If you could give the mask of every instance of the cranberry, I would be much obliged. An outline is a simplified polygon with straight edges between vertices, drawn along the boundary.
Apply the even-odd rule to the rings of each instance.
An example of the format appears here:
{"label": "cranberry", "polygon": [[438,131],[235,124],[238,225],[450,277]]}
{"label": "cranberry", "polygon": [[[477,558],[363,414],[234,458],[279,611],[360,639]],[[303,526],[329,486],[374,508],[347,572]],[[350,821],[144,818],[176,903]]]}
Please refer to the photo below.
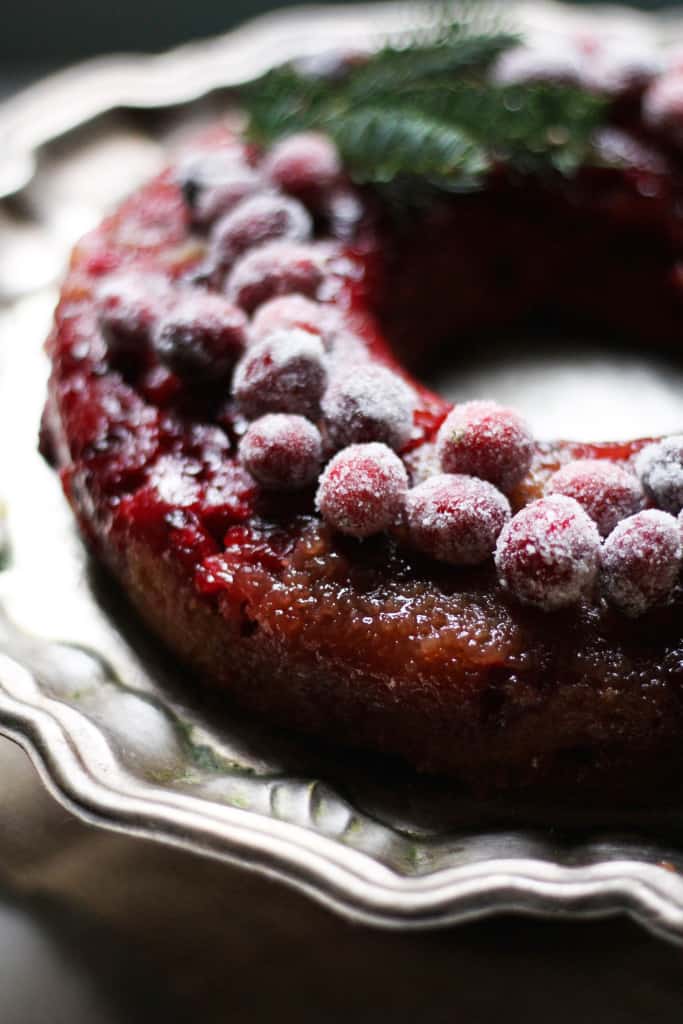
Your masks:
{"label": "cranberry", "polygon": [[257,309],[251,321],[250,336],[253,341],[259,340],[276,330],[297,327],[320,335],[327,345],[331,344],[335,333],[337,317],[334,309],[295,293],[278,297],[270,300]]}
{"label": "cranberry", "polygon": [[622,467],[606,460],[586,459],[568,463],[552,476],[547,487],[547,493],[563,494],[575,499],[595,522],[601,535],[606,536],[612,531],[619,521],[637,512],[642,508],[644,496],[638,480],[633,474]]}
{"label": "cranberry", "polygon": [[590,592],[598,572],[600,538],[595,524],[575,499],[562,495],[553,495],[528,504],[502,530],[496,547],[495,560],[501,584],[520,602],[550,611],[573,605]]}
{"label": "cranberry", "polygon": [[582,75],[582,62],[579,53],[565,43],[561,46],[547,46],[543,48],[521,45],[505,50],[497,60],[492,71],[493,80],[502,86],[532,83],[554,83],[568,85],[577,85]]}
{"label": "cranberry", "polygon": [[510,506],[507,498],[490,483],[472,477],[447,474],[440,474],[429,478],[408,492],[406,503],[406,519],[411,541],[420,550],[436,559],[456,565],[471,565],[480,563],[492,555],[499,534],[510,517]]}
{"label": "cranberry", "polygon": [[642,105],[643,121],[651,128],[665,135],[678,146],[683,146],[683,70],[674,70],[655,79],[645,93]]}
{"label": "cranberry", "polygon": [[304,206],[295,199],[273,194],[260,194],[244,200],[237,205],[214,225],[211,235],[209,260],[212,266],[231,266],[237,257],[248,249],[276,239],[287,239],[293,241],[305,241],[312,234],[312,220]]}
{"label": "cranberry", "polygon": [[186,202],[190,209],[194,223],[203,226],[207,226],[237,205],[241,201],[263,189],[265,183],[263,177],[249,166],[244,160],[242,151],[238,149],[226,149],[190,154],[181,164],[177,173],[177,178]]}
{"label": "cranberry", "polygon": [[441,426],[437,438],[437,452],[443,471],[474,476],[487,480],[505,492],[512,490],[526,474],[532,461],[534,446],[532,434],[527,424],[517,412],[490,401],[471,401],[455,407]]}
{"label": "cranberry", "polygon": [[637,617],[656,605],[665,602],[671,595],[679,574],[683,555],[680,525],[674,517],[665,512],[650,508],[620,522],[606,540],[602,552],[602,583],[607,600],[629,617]]}
{"label": "cranberry", "polygon": [[199,290],[191,290],[179,297],[171,309],[159,323],[154,333],[153,342],[159,361],[180,377],[224,380],[245,348],[247,320],[243,312],[221,296]]}
{"label": "cranberry", "polygon": [[364,538],[383,531],[395,524],[401,514],[408,484],[407,473],[399,457],[383,443],[350,445],[338,453],[328,464],[321,477],[315,504],[325,520],[342,533],[358,538]]}
{"label": "cranberry", "polygon": [[240,452],[243,463],[254,478],[266,488],[281,489],[297,489],[311,484],[318,476],[322,459],[322,440],[319,432],[313,423],[301,416],[277,413],[265,415],[251,424],[241,441]]}
{"label": "cranberry", "polygon": [[323,398],[322,409],[330,442],[336,449],[351,444],[378,441],[398,450],[406,444],[412,433],[415,398],[414,392],[404,380],[388,368],[368,362],[362,365],[355,365],[338,374],[333,380]]}
{"label": "cranberry", "polygon": [[244,414],[253,419],[267,412],[282,412],[297,413],[314,419],[319,415],[320,400],[326,384],[327,374],[322,343],[318,336],[307,331],[295,328],[276,332],[251,345],[236,368],[233,380],[233,392]]}
{"label": "cranberry", "polygon": [[308,296],[314,296],[323,279],[323,264],[326,250],[316,246],[279,241],[264,245],[248,252],[237,261],[227,279],[226,290],[228,297],[249,312],[273,297],[293,293],[301,293]]}
{"label": "cranberry", "polygon": [[654,53],[646,46],[631,39],[619,39],[610,37],[591,40],[584,46],[584,65],[581,77],[581,85],[586,89],[610,96],[618,96],[626,93],[632,94],[642,90],[659,70],[659,63]]}
{"label": "cranberry", "polygon": [[148,342],[155,325],[166,310],[169,303],[170,290],[167,280],[160,275],[146,274],[131,271],[111,275],[100,286],[97,293],[98,323],[110,354],[115,358],[136,357]]}
{"label": "cranberry", "polygon": [[315,132],[302,132],[285,138],[274,145],[265,159],[264,168],[270,180],[285,191],[295,194],[303,194],[324,190],[333,185],[340,175],[341,165],[335,145],[326,135]]}
{"label": "cranberry", "polygon": [[637,456],[635,466],[644,488],[646,494],[655,505],[673,514],[677,514],[683,507],[683,434],[670,436],[647,446]]}

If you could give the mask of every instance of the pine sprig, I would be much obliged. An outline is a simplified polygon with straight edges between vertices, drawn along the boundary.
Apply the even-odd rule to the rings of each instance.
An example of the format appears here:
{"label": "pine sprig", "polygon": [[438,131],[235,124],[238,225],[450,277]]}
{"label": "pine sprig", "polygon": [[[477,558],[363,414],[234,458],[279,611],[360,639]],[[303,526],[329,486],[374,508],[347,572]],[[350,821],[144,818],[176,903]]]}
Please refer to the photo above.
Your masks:
{"label": "pine sprig", "polygon": [[446,22],[430,33],[387,45],[358,66],[350,66],[341,77],[328,78],[306,75],[291,64],[276,68],[245,88],[242,98],[249,117],[249,134],[264,145],[284,135],[313,128],[327,132],[336,143],[350,176],[359,183],[391,188],[392,197],[414,198],[426,187],[447,190],[478,188],[495,161],[503,161],[522,171],[536,173],[549,169],[569,175],[587,158],[595,131],[604,121],[606,101],[568,86],[541,84],[498,86],[487,75],[491,62],[518,39],[512,34],[476,18]]}

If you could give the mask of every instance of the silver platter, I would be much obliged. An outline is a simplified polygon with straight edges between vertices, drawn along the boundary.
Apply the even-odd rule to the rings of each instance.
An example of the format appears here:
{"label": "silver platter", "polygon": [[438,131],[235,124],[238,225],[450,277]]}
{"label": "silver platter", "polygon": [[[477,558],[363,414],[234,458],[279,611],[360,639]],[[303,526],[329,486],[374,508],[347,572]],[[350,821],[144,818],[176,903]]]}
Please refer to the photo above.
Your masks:
{"label": "silver platter", "polygon": [[[466,799],[442,781],[421,779],[388,763],[323,749],[266,728],[211,702],[130,616],[114,585],[89,563],[56,479],[37,454],[36,441],[47,370],[42,348],[69,246],[121,197],[161,165],[164,148],[230,104],[227,89],[281,59],[351,43],[372,45],[386,30],[397,31],[417,16],[413,7],[374,5],[296,11],[255,21],[232,34],[156,57],[106,59],[70,70],[32,87],[0,107],[0,191],[8,198],[0,207],[0,484],[3,502],[0,585],[0,731],[27,749],[48,788],[68,808],[91,823],[177,845],[277,876],[350,917],[386,927],[425,928],[501,911],[575,917],[626,912],[668,938],[683,939],[683,818],[679,802],[633,811],[487,803]],[[481,394],[513,399],[534,422],[539,435],[622,436],[673,431],[683,424],[682,364],[608,349],[586,338],[554,342],[545,356],[517,341],[514,359],[504,349],[450,368],[439,384],[454,396]],[[609,28],[674,43],[683,37],[680,19],[646,19],[614,8],[577,12],[547,4],[521,4],[517,17],[532,32],[562,31],[566,21],[600,20]]]}

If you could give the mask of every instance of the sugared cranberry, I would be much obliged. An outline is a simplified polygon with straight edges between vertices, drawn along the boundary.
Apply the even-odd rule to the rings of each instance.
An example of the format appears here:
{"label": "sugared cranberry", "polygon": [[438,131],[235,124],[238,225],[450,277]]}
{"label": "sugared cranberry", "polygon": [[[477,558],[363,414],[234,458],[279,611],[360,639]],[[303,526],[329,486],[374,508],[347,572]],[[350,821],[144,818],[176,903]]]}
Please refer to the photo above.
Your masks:
{"label": "sugared cranberry", "polygon": [[408,492],[406,500],[406,520],[411,541],[420,550],[436,559],[456,565],[471,565],[480,563],[492,555],[500,532],[510,517],[510,506],[507,498],[491,484],[486,481],[463,475],[441,474],[429,478]]}
{"label": "sugared cranberry", "polygon": [[561,46],[532,47],[521,45],[505,50],[494,64],[492,71],[492,79],[499,85],[512,85],[532,83],[544,83],[570,85],[577,85],[582,75],[582,62],[580,54],[572,47],[566,43]]}
{"label": "sugared cranberry", "polygon": [[273,194],[260,194],[248,198],[241,202],[215,224],[211,233],[209,262],[215,266],[231,266],[237,257],[250,248],[279,239],[285,239],[296,242],[308,240],[312,231],[312,220],[306,208],[296,200],[285,196]]}
{"label": "sugared cranberry", "polygon": [[315,504],[325,520],[341,533],[358,538],[364,538],[386,530],[396,522],[401,513],[408,485],[407,473],[399,457],[383,443],[350,445],[338,453],[328,464],[321,477]]}
{"label": "sugared cranberry", "polygon": [[443,472],[471,475],[487,480],[505,492],[510,491],[520,482],[530,467],[534,448],[533,439],[530,429],[522,417],[515,411],[490,401],[471,401],[455,407],[441,426],[437,438],[437,452]]}
{"label": "sugared cranberry", "polygon": [[265,171],[271,181],[284,190],[293,194],[305,194],[329,188],[339,177],[341,165],[335,144],[325,135],[315,132],[302,132],[285,138],[275,144],[266,157],[264,164]]}
{"label": "sugared cranberry", "polygon": [[586,89],[612,97],[640,92],[648,84],[659,69],[659,62],[654,52],[641,42],[630,38],[602,37],[592,40],[584,38],[578,40],[579,49],[583,48],[584,60],[580,84]]}
{"label": "sugared cranberry", "polygon": [[167,280],[160,275],[138,273],[130,271],[111,275],[100,286],[97,293],[98,323],[110,354],[115,358],[121,357],[125,358],[137,356],[150,339],[153,328],[169,306],[170,292]]}
{"label": "sugared cranberry", "polygon": [[412,434],[415,393],[404,380],[386,367],[369,363],[355,365],[336,375],[324,395],[322,409],[330,443],[337,449],[347,445],[377,441],[399,450],[406,444]]}
{"label": "sugared cranberry", "polygon": [[158,324],[153,337],[154,347],[160,362],[181,377],[222,380],[227,376],[245,348],[247,321],[243,311],[219,295],[193,289],[180,296],[166,315]]}
{"label": "sugared cranberry", "polygon": [[495,561],[501,583],[519,602],[548,611],[568,607],[590,593],[598,572],[600,539],[596,525],[574,499],[561,495],[553,495],[528,504],[502,529],[496,548]]}
{"label": "sugared cranberry", "polygon": [[670,596],[681,569],[682,555],[681,531],[677,519],[665,512],[650,508],[620,522],[605,541],[602,550],[602,583],[607,600],[625,614],[634,618],[643,614],[651,608],[666,601]]}
{"label": "sugared cranberry", "polygon": [[319,415],[320,401],[326,384],[327,376],[323,346],[319,336],[297,328],[276,332],[251,345],[236,368],[233,380],[233,393],[245,415],[253,419],[267,412],[283,412],[296,413],[315,419]]}
{"label": "sugared cranberry", "polygon": [[313,423],[301,416],[275,413],[264,416],[250,424],[240,444],[240,454],[244,465],[256,480],[266,488],[281,489],[298,489],[314,482],[319,473],[322,457],[322,440],[319,432]]}
{"label": "sugared cranberry", "polygon": [[655,79],[643,96],[642,109],[643,119],[649,127],[665,135],[678,146],[683,146],[683,69],[677,69]]}
{"label": "sugared cranberry", "polygon": [[207,226],[232,209],[240,202],[262,190],[265,185],[264,177],[246,163],[241,149],[228,148],[191,154],[182,161],[177,172],[177,179],[192,215],[193,222],[201,226]]}
{"label": "sugared cranberry", "polygon": [[299,294],[292,294],[274,298],[260,306],[255,312],[250,325],[250,336],[253,341],[257,341],[276,330],[297,327],[320,335],[326,345],[331,343],[337,327],[337,317],[334,309],[321,303],[317,303]]}
{"label": "sugared cranberry", "polygon": [[656,506],[675,515],[683,508],[683,434],[670,436],[647,446],[637,456],[635,465],[646,494]]}
{"label": "sugared cranberry", "polygon": [[606,460],[584,459],[568,463],[552,476],[546,489],[548,493],[562,494],[575,499],[595,522],[601,535],[605,537],[612,531],[619,521],[637,512],[642,508],[644,496],[638,480],[633,474],[622,467]]}
{"label": "sugared cranberry", "polygon": [[229,275],[225,286],[228,297],[249,312],[273,297],[293,293],[299,293],[309,296],[314,296],[323,279],[326,250],[311,244],[307,245],[281,241],[270,243],[249,251],[237,261]]}

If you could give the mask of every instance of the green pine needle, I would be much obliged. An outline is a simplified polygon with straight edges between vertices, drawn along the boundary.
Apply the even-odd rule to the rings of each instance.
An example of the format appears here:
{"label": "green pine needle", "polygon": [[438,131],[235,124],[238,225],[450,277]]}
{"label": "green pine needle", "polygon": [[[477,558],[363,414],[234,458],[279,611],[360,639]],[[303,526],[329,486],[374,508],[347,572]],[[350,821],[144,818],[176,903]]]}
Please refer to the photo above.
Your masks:
{"label": "green pine needle", "polygon": [[528,174],[550,169],[568,175],[589,157],[593,135],[604,121],[606,101],[571,87],[539,84],[500,86],[490,81],[487,71],[494,58],[519,40],[494,22],[477,16],[443,23],[422,36],[389,44],[361,64],[350,68],[339,80],[306,76],[292,64],[273,69],[243,90],[242,99],[248,115],[250,136],[265,145],[286,134],[313,128],[327,132],[335,142],[351,177],[358,183],[391,188],[392,196],[409,201],[427,188],[449,190],[479,187],[493,163],[500,160]]}

